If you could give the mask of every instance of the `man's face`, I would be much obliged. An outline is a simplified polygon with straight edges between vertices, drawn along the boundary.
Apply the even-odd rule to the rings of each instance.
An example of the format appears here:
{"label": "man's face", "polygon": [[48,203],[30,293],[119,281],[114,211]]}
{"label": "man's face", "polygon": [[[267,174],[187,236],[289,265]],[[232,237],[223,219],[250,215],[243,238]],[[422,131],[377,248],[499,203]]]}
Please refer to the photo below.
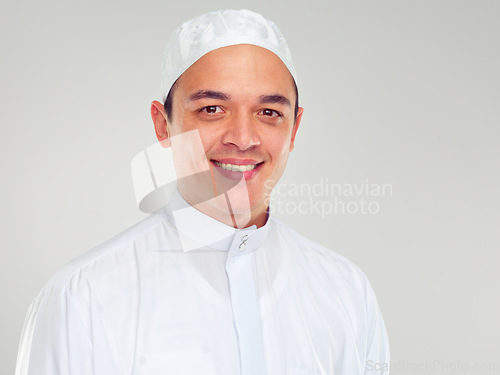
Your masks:
{"label": "man's face", "polygon": [[[211,171],[210,178],[179,187],[180,192],[189,203],[205,201],[232,188],[230,207],[233,212],[250,211],[249,225],[264,220],[270,194],[285,168],[289,152],[293,149],[295,135],[301,119],[302,107],[295,122],[295,90],[292,77],[285,65],[275,54],[266,49],[252,45],[236,45],[222,48],[209,52],[192,65],[178,80],[173,97],[173,109],[168,127],[168,136],[174,136],[197,129],[203,146],[203,152],[198,153],[200,160],[193,162],[199,166],[208,165]],[[212,206],[223,211],[227,210],[227,202],[220,196],[210,201]]]}

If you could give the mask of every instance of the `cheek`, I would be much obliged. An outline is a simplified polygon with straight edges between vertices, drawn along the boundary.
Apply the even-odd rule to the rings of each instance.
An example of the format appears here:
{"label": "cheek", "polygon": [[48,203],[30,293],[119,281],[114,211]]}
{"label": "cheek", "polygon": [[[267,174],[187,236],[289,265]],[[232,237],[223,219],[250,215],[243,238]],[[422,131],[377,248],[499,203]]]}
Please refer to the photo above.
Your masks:
{"label": "cheek", "polygon": [[186,112],[182,119],[179,123],[179,129],[183,132],[197,130],[204,146],[205,150],[212,148],[221,137],[220,130],[217,126],[211,125],[209,126],[205,123],[196,118],[192,113]]}
{"label": "cheek", "polygon": [[[186,132],[192,130],[192,129],[187,126],[186,125],[190,123],[183,117],[182,117],[178,115],[173,118],[173,121],[169,123],[168,127],[171,135],[178,135]],[[180,112],[176,112],[177,115]]]}
{"label": "cheek", "polygon": [[269,139],[273,139],[273,141],[269,143],[269,152],[275,160],[273,161],[276,163],[286,162],[289,153],[290,145],[290,134],[286,133],[285,135],[281,134],[279,136]]}
{"label": "cheek", "polygon": [[208,130],[201,127],[197,128],[197,129],[199,133],[202,144],[203,145],[205,154],[211,151],[217,150],[219,147],[220,135],[213,129]]}

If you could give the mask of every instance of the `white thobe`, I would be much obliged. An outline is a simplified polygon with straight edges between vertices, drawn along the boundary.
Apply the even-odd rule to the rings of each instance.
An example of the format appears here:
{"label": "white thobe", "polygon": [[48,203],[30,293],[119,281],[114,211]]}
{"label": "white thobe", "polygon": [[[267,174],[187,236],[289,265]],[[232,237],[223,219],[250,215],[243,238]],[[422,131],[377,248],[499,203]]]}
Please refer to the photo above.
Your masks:
{"label": "white thobe", "polygon": [[126,374],[145,375],[303,375],[320,374],[324,375],[387,374],[375,371],[389,364],[389,348],[385,326],[373,291],[365,275],[349,260],[301,236],[289,227],[270,217],[264,226],[235,229],[205,215],[187,204],[177,192],[168,205],[115,237],[72,261],[55,274],[32,303],[26,318],[18,355],[16,375],[122,375]]}

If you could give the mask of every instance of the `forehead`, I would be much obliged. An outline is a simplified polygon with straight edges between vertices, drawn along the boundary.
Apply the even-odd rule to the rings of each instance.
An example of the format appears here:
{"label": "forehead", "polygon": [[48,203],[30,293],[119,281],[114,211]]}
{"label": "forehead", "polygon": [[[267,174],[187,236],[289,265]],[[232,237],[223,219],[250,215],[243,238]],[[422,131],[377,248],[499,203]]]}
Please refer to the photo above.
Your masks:
{"label": "forehead", "polygon": [[243,94],[254,95],[277,93],[284,95],[293,95],[294,91],[293,78],[286,66],[276,54],[264,48],[247,44],[241,44],[217,49],[205,54],[183,73],[178,82],[178,87],[187,94],[194,91],[205,90],[213,90]]}

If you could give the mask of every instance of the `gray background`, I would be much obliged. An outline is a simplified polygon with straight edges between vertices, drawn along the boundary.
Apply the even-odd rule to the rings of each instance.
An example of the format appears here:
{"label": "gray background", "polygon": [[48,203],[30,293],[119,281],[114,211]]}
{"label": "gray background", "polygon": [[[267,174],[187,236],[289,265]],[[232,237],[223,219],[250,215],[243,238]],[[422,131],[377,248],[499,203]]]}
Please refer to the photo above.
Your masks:
{"label": "gray background", "polygon": [[[304,117],[283,183],[311,184],[392,184],[392,196],[366,198],[379,204],[378,214],[333,213],[325,216],[314,212],[278,216],[306,236],[348,257],[363,269],[373,284],[389,333],[394,374],[500,373],[499,277],[499,208],[500,42],[500,5],[498,1],[291,1],[283,2],[257,1],[52,1],[3,2],[0,14],[1,66],[0,189],[1,203],[1,308],[0,373],[13,374],[19,338],[28,306],[50,276],[65,263],[145,217],[137,208],[131,183],[130,162],[135,155],[156,141],[149,115],[150,101],[160,98],[160,63],[168,36],[181,22],[208,10],[224,8],[250,8],[277,22],[288,40],[297,69]],[[335,197],[318,194],[314,200],[330,203]],[[297,204],[306,197],[288,197]],[[360,197],[339,197],[346,201]]]}

